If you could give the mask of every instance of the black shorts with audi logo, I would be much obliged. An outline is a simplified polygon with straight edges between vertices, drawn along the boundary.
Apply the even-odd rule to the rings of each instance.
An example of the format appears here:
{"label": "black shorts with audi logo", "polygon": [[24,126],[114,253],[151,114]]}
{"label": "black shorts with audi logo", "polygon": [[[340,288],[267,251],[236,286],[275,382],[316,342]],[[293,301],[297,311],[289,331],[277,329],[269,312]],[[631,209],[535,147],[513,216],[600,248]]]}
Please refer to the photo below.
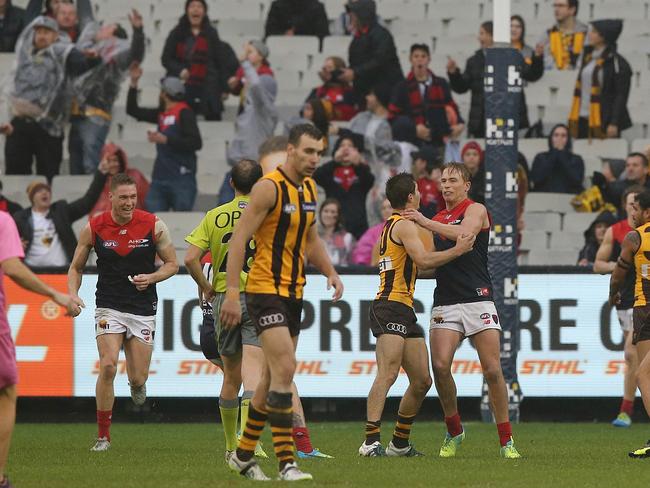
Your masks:
{"label": "black shorts with audi logo", "polygon": [[301,322],[302,308],[303,303],[302,299],[295,299],[283,297],[272,294],[258,294],[246,293],[246,304],[250,318],[255,326],[258,336],[265,330],[276,327],[288,327],[291,337],[295,337],[299,335]]}
{"label": "black shorts with audi logo", "polygon": [[632,342],[635,346],[638,342],[650,340],[650,305],[646,305],[633,308],[633,331]]}
{"label": "black shorts with audi logo", "polygon": [[418,325],[416,316],[412,308],[406,305],[396,301],[382,300],[374,300],[371,305],[369,312],[370,326],[374,337],[376,338],[383,334],[391,334],[400,336],[406,339],[411,338],[424,338],[424,330]]}

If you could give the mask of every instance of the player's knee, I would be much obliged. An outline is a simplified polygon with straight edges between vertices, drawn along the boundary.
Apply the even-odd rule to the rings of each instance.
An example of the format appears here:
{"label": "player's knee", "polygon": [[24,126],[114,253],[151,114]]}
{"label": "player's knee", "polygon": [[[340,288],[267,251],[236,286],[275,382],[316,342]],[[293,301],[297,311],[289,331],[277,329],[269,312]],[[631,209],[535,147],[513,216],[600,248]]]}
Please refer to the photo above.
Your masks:
{"label": "player's knee", "polygon": [[146,371],[144,372],[138,373],[130,375],[129,376],[129,383],[134,386],[140,386],[146,383],[146,382],[148,378],[148,372]]}
{"label": "player's knee", "polygon": [[430,389],[432,385],[432,379],[430,375],[426,373],[426,375],[416,379],[415,381],[411,382],[411,386],[415,389],[417,393],[421,395],[425,395]]}
{"label": "player's knee", "polygon": [[100,360],[100,377],[104,380],[108,381],[112,381],[115,377],[117,373],[117,361],[111,360]]}
{"label": "player's knee", "polygon": [[432,362],[432,367],[434,374],[434,376],[438,377],[442,377],[451,375],[451,364],[449,361],[437,359],[433,359]]}
{"label": "player's knee", "polygon": [[497,363],[493,364],[488,364],[483,367],[483,375],[487,384],[489,385],[498,383],[502,378],[502,374],[500,364]]}
{"label": "player's knee", "polygon": [[633,348],[626,348],[624,352],[624,358],[628,368],[634,365],[636,362],[637,357],[636,352]]}

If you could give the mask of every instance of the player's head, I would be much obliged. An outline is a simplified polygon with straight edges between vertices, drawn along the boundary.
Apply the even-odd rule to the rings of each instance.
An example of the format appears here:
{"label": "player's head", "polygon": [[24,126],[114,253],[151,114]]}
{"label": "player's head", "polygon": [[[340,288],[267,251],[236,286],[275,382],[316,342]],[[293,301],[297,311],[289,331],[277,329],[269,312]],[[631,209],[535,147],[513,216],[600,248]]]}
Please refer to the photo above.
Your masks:
{"label": "player's head", "polygon": [[114,216],[124,220],[130,220],[137,205],[137,189],[135,181],[126,173],[119,173],[111,178],[109,194],[109,199],[111,203],[112,212]]}
{"label": "player's head", "polygon": [[626,188],[622,195],[621,202],[621,208],[624,210],[630,224],[633,225],[635,221],[637,209],[635,205],[636,194],[637,195],[645,190],[644,186],[638,185],[633,185]]}
{"label": "player's head", "polygon": [[311,177],[319,163],[321,156],[324,151],[324,136],[320,130],[311,124],[300,124],[295,126],[290,130],[287,147],[287,164],[292,166],[294,170],[301,178]]}
{"label": "player's head", "polygon": [[250,193],[253,186],[262,176],[262,168],[256,161],[248,159],[242,159],[234,165],[231,171],[231,178],[230,182],[235,192],[243,195],[247,195]]}
{"label": "player's head", "polygon": [[471,175],[465,164],[458,162],[450,162],[443,165],[442,175],[440,181],[443,198],[447,204],[451,204],[459,202],[467,198],[471,183]]}
{"label": "player's head", "polygon": [[258,151],[259,155],[259,163],[262,169],[263,174],[267,174],[275,170],[280,165],[286,162],[287,158],[287,152],[288,138],[285,136],[272,136],[263,142],[260,146]]}
{"label": "player's head", "polygon": [[420,201],[420,194],[415,181],[410,173],[404,172],[391,177],[386,184],[386,196],[390,203],[392,208],[396,210],[402,210],[406,208],[418,208]]}
{"label": "player's head", "polygon": [[643,225],[650,222],[650,190],[645,190],[635,196],[635,210],[636,210],[634,223],[636,227]]}

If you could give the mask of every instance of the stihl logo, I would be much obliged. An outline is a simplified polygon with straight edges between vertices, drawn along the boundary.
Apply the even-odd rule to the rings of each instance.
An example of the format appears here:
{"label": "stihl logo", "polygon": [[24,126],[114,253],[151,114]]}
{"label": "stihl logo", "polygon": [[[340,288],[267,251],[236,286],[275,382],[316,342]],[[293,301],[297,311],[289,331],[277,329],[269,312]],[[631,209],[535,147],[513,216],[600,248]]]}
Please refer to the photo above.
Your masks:
{"label": "stihl logo", "polygon": [[[73,396],[73,319],[64,316],[64,311],[50,299],[26,291],[16,285],[10,279],[4,279],[7,306],[6,311],[12,338],[16,346],[16,356],[19,373],[18,394],[22,396]],[[49,285],[58,290],[63,291],[67,289],[66,276],[40,275],[39,277]]]}

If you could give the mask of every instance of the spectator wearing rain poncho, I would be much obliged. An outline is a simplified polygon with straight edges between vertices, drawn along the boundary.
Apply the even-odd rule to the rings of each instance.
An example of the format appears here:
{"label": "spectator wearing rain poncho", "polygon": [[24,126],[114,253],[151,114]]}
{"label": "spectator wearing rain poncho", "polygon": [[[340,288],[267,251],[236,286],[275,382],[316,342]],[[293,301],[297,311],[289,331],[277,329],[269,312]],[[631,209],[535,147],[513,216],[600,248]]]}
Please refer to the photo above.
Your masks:
{"label": "spectator wearing rain poncho", "polygon": [[5,157],[7,174],[32,174],[32,164],[35,157],[37,174],[46,176],[49,181],[58,174],[62,156],[64,128],[69,110],[70,98],[66,88],[69,77],[78,76],[100,63],[92,51],[82,52],[70,44],[57,42],[58,32],[56,20],[41,15],[25,28],[17,43],[15,64],[4,90],[10,113],[10,121],[0,124],[0,133],[6,134]]}
{"label": "spectator wearing rain poncho", "polygon": [[112,118],[111,112],[122,83],[127,75],[129,67],[133,62],[140,63],[144,57],[145,46],[142,16],[134,9],[129,17],[133,30],[133,38],[129,43],[125,30],[117,24],[101,25],[97,22],[92,22],[86,26],[77,43],[78,49],[94,49],[102,59],[102,63],[75,80],[73,85],[75,97],[72,104],[71,123],[68,145],[70,157],[70,169],[72,174],[93,174],[99,164],[101,152],[109,132]]}

